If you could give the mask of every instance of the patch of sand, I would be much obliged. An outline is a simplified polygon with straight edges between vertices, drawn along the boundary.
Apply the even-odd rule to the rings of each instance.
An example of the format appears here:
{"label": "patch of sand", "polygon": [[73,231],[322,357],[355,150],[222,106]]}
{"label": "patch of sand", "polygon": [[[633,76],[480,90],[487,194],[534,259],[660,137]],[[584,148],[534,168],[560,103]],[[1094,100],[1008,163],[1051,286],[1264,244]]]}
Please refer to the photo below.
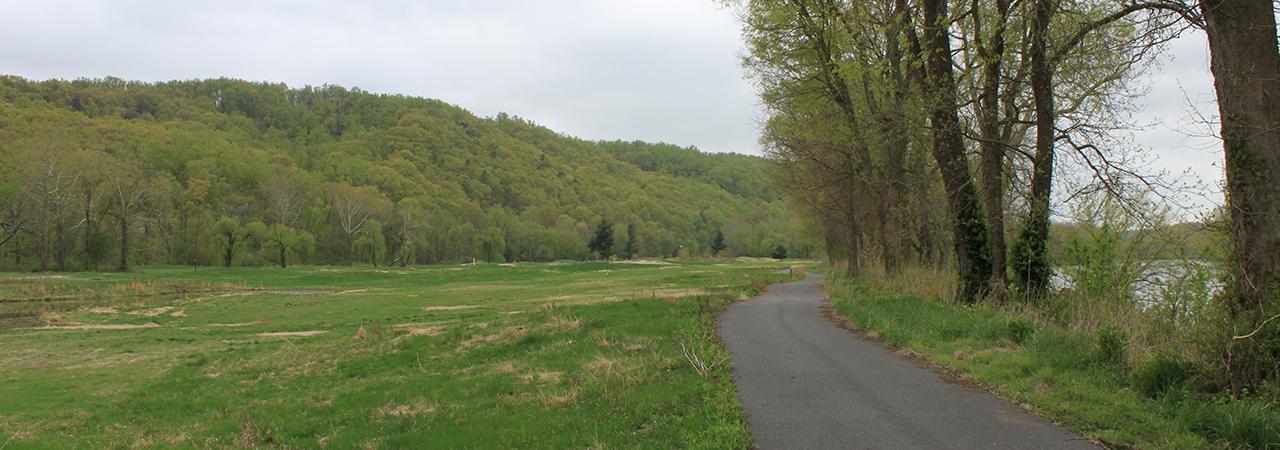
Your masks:
{"label": "patch of sand", "polygon": [[258,333],[257,336],[262,337],[311,337],[329,332],[324,330],[314,330],[312,331],[282,332],[276,332]]}

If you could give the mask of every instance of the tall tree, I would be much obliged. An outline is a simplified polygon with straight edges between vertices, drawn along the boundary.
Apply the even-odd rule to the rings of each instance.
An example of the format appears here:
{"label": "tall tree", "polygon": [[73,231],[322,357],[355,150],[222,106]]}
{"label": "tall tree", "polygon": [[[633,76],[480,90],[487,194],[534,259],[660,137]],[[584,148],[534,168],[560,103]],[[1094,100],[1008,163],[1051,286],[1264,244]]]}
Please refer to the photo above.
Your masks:
{"label": "tall tree", "polygon": [[[1231,264],[1232,283],[1226,297],[1232,313],[1260,330],[1267,325],[1268,315],[1280,313],[1280,229],[1280,184],[1275,177],[1280,171],[1280,82],[1280,51],[1277,47],[1277,29],[1272,1],[1267,0],[1200,0],[1199,9],[1203,17],[1211,55],[1211,69],[1218,100],[1225,157],[1226,193],[1234,249]],[[1272,347],[1255,349],[1251,357],[1236,359],[1232,379],[1247,382],[1280,377],[1280,371],[1257,355],[1270,353],[1270,361],[1275,361],[1277,331],[1266,331]]]}
{"label": "tall tree", "polygon": [[925,67],[924,92],[930,108],[930,128],[933,136],[932,151],[947,191],[960,284],[959,300],[969,303],[974,302],[987,292],[992,272],[987,225],[965,154],[963,132],[960,127],[949,30],[950,24],[947,0],[921,0],[923,34],[921,44]]}
{"label": "tall tree", "polygon": [[111,213],[116,219],[118,227],[119,263],[117,267],[119,271],[129,271],[129,251],[130,245],[131,227],[135,217],[136,210],[146,191],[146,184],[147,180],[135,162],[115,157],[108,157],[103,160],[104,174],[104,192],[110,203]]}

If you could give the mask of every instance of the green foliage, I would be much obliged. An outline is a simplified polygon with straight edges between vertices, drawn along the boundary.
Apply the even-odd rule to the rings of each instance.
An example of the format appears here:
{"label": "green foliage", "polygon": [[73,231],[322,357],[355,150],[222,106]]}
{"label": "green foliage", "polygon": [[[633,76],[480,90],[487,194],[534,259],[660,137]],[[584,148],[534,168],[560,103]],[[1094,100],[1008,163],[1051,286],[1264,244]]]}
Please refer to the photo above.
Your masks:
{"label": "green foliage", "polygon": [[1188,428],[1202,434],[1226,447],[1256,449],[1277,448],[1280,444],[1280,414],[1275,404],[1261,399],[1236,399],[1229,397],[1224,397],[1210,403],[1188,403],[1185,407],[1190,411],[1182,416],[1183,422]]}
{"label": "green foliage", "polygon": [[1010,250],[1009,259],[1012,280],[1024,297],[1034,300],[1044,297],[1050,287],[1050,280],[1052,276],[1052,268],[1045,240],[1038,238],[1042,234],[1047,235],[1048,223],[1046,219],[1029,218],[1019,231],[1014,243]]}
{"label": "green foliage", "polygon": [[588,248],[598,259],[607,259],[613,254],[614,238],[613,225],[606,219],[601,219],[597,225],[593,233],[592,238],[588,244]]}
{"label": "green foliage", "polygon": [[727,247],[725,243],[725,238],[724,234],[721,230],[717,230],[713,238],[710,248],[713,256],[717,255]]}
{"label": "green foliage", "polygon": [[638,254],[637,238],[634,224],[628,224],[627,229],[627,238],[621,255],[622,259],[629,260],[635,258]]}
{"label": "green foliage", "polygon": [[[693,255],[710,255],[707,245],[690,245],[695,236],[707,236],[711,226],[723,226],[733,255],[767,256],[774,242],[795,240],[786,208],[768,186],[765,160],[754,156],[708,154],[664,144],[593,142],[569,137],[504,113],[488,120],[437,100],[376,94],[334,86],[291,88],[283,85],[223,79],[148,84],[113,79],[35,82],[10,76],[0,77],[0,143],[0,192],[5,210],[24,211],[16,174],[26,159],[52,145],[68,155],[65,168],[79,181],[60,208],[70,219],[86,219],[88,237],[67,235],[39,241],[25,233],[5,245],[4,268],[27,269],[35,266],[34,252],[44,241],[66,243],[77,267],[92,268],[118,248],[141,263],[226,264],[229,247],[232,265],[279,264],[279,242],[254,237],[243,243],[215,229],[225,217],[243,226],[255,222],[284,225],[314,238],[314,249],[284,252],[298,263],[347,263],[368,218],[384,223],[382,250],[372,234],[360,242],[364,262],[388,262],[419,264],[477,259],[514,260],[586,259],[594,221],[601,217],[636,225],[631,256],[676,254],[682,245]],[[113,180],[131,189],[120,199],[110,196]],[[120,219],[120,200],[128,205]],[[265,255],[267,244],[277,255]]]}
{"label": "green foliage", "polygon": [[1035,331],[1035,324],[1028,319],[1019,317],[1008,321],[1007,328],[1007,336],[1010,341],[1017,344],[1023,344]]}
{"label": "green foliage", "polygon": [[1150,397],[1156,397],[1172,389],[1178,388],[1191,378],[1191,366],[1180,356],[1170,352],[1160,352],[1154,358],[1143,365],[1134,373],[1134,381],[1139,391]]}
{"label": "green foliage", "polygon": [[774,249],[771,255],[772,258],[780,260],[788,258],[788,252],[786,246],[779,244]]}
{"label": "green foliage", "polygon": [[1099,329],[1097,333],[1094,349],[1092,355],[1092,361],[1098,364],[1119,367],[1126,367],[1127,357],[1128,357],[1127,346],[1128,336],[1124,331],[1114,326],[1108,325]]}
{"label": "green foliage", "polygon": [[1136,267],[1131,262],[1121,243],[1121,233],[1106,222],[1084,239],[1072,239],[1065,247],[1066,258],[1064,262],[1063,271],[1072,284],[1072,289],[1090,298],[1105,301],[1131,302],[1133,294],[1132,287],[1138,276]]}

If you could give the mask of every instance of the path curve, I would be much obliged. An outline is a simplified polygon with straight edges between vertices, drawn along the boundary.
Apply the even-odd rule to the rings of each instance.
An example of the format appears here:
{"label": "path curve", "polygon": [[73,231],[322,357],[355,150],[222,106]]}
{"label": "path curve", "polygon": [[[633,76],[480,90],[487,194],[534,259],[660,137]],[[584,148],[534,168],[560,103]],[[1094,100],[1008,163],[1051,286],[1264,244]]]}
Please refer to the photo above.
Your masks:
{"label": "path curve", "polygon": [[761,449],[853,448],[960,448],[1097,448],[1090,442],[983,390],[947,381],[935,373],[891,352],[878,343],[864,340],[834,324],[822,314],[821,275],[811,275],[804,280],[771,286],[765,295],[733,305],[722,314],[719,331],[732,355],[734,377],[754,440]]}

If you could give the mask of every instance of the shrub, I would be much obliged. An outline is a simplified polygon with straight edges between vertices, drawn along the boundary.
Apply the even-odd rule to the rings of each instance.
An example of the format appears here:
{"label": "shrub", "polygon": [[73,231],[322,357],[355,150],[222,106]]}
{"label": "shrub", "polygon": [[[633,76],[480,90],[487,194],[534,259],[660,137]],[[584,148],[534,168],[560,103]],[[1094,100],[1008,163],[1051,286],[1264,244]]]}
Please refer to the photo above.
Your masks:
{"label": "shrub", "polygon": [[1025,318],[1016,318],[1007,322],[1007,338],[1014,343],[1021,344],[1026,341],[1029,336],[1035,332],[1034,324],[1029,320]]}
{"label": "shrub", "polygon": [[1127,335],[1121,330],[1113,326],[1108,325],[1098,330],[1097,343],[1093,356],[1094,362],[1101,364],[1120,367],[1124,366],[1127,356],[1126,347]]}
{"label": "shrub", "polygon": [[1158,396],[1185,383],[1190,377],[1191,366],[1180,356],[1166,352],[1160,352],[1153,359],[1142,366],[1134,375],[1134,380],[1140,392],[1150,397]]}

